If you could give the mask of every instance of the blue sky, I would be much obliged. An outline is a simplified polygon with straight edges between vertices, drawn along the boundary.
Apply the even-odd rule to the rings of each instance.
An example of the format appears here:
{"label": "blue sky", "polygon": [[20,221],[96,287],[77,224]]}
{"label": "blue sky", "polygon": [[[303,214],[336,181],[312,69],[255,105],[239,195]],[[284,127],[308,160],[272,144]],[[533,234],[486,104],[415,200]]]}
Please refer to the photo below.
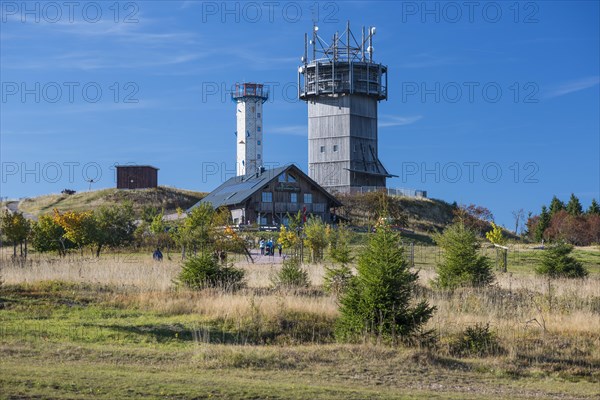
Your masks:
{"label": "blue sky", "polygon": [[0,64],[2,92],[0,116],[1,196],[15,198],[58,192],[65,188],[88,190],[86,179],[97,179],[92,188],[114,187],[114,164],[152,164],[160,168],[159,184],[204,191],[213,189],[235,169],[235,108],[227,93],[233,83],[243,81],[267,82],[272,95],[264,110],[264,160],[274,165],[294,162],[307,171],[307,106],[295,98],[297,70],[303,51],[303,36],[316,20],[321,38],[328,40],[349,21],[357,33],[361,25],[377,27],[374,43],[376,61],[389,65],[389,99],[379,104],[379,155],[387,169],[399,177],[388,180],[388,187],[426,189],[431,197],[489,207],[499,223],[512,227],[511,210],[536,211],[555,194],[566,201],[573,191],[587,208],[592,198],[600,198],[600,35],[598,2],[479,2],[470,9],[464,2],[209,2],[185,1],[77,2],[70,8],[62,3],[1,1]]}

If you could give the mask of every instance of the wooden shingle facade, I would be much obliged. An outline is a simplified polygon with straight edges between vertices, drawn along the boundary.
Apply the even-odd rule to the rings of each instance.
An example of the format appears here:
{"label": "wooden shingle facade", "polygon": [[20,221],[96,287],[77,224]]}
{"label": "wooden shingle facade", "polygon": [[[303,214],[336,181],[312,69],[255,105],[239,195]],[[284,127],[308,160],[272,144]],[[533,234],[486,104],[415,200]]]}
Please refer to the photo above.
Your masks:
{"label": "wooden shingle facade", "polygon": [[282,224],[287,225],[289,215],[300,212],[307,217],[311,215],[317,216],[327,222],[332,221],[335,208],[342,205],[339,201],[309,177],[296,166],[292,164],[283,167],[267,170],[261,169],[257,173],[231,178],[216,189],[197,204],[210,203],[214,208],[225,206],[231,211],[234,224],[241,225],[278,226]]}

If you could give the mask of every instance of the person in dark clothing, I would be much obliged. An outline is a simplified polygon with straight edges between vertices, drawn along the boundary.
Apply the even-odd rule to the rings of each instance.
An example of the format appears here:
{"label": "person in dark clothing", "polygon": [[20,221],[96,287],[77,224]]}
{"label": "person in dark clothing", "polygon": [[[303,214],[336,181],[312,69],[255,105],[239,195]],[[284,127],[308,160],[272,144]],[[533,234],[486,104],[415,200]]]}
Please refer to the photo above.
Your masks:
{"label": "person in dark clothing", "polygon": [[159,248],[156,248],[156,249],[153,254],[153,258],[155,261],[159,261],[159,262],[163,260],[163,255]]}
{"label": "person in dark clothing", "polygon": [[278,247],[278,251],[280,258],[282,255],[282,244],[280,243],[279,242],[277,246]]}

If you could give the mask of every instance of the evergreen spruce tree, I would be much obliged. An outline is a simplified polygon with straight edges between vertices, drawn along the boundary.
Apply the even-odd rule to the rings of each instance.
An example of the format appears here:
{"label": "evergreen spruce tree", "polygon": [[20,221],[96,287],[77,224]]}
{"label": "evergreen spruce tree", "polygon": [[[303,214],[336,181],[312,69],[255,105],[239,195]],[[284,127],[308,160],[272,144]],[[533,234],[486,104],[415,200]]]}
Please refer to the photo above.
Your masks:
{"label": "evergreen spruce tree", "polygon": [[540,214],[538,223],[535,229],[535,233],[534,237],[536,241],[540,241],[544,238],[544,234],[545,230],[549,227],[551,221],[551,217],[545,205],[543,205],[542,210]]}
{"label": "evergreen spruce tree", "polygon": [[592,201],[587,211],[587,214],[594,215],[592,214],[599,215],[600,215],[600,206],[597,202],[596,199],[592,199]]}
{"label": "evergreen spruce tree", "polygon": [[551,200],[549,208],[550,216],[556,215],[555,214],[559,211],[565,209],[565,204],[555,196],[553,196],[552,200]]}
{"label": "evergreen spruce tree", "polygon": [[379,340],[394,341],[398,338],[409,340],[415,337],[422,327],[431,317],[435,308],[430,306],[425,300],[411,306],[419,273],[410,271],[401,246],[400,236],[383,225],[372,235],[366,248],[359,256],[356,276],[352,277],[349,287],[340,298],[340,316],[337,322],[336,335],[340,341],[354,341],[371,337]]}
{"label": "evergreen spruce tree", "polygon": [[570,214],[574,216],[577,216],[582,214],[582,206],[578,198],[572,193],[569,201],[566,207],[566,211]]}
{"label": "evergreen spruce tree", "polygon": [[478,254],[480,245],[475,232],[459,222],[447,227],[444,232],[436,237],[436,242],[443,249],[444,253],[442,262],[438,264],[437,269],[438,276],[434,282],[435,285],[441,288],[452,289],[462,286],[484,286],[493,282],[494,278],[490,262],[486,257]]}
{"label": "evergreen spruce tree", "polygon": [[547,275],[553,278],[585,278],[588,274],[588,273],[583,264],[570,255],[573,249],[573,246],[565,243],[560,243],[545,249],[542,259],[541,265],[536,270],[537,274]]}

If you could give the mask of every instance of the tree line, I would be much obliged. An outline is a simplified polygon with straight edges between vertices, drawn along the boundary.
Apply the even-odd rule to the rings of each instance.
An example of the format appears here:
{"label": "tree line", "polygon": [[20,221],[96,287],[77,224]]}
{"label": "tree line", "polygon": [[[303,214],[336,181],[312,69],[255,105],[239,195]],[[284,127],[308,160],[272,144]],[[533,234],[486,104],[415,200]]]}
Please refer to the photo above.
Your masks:
{"label": "tree line", "polygon": [[[275,232],[239,233],[230,228],[231,218],[228,209],[215,209],[209,204],[202,204],[186,213],[185,217],[167,221],[164,217],[164,211],[153,207],[144,207],[138,220],[135,216],[132,204],[127,202],[117,206],[103,206],[91,211],[60,211],[55,209],[52,213],[41,215],[37,221],[26,219],[22,213],[5,210],[0,216],[0,226],[4,243],[13,245],[13,257],[27,257],[28,247],[42,253],[55,252],[64,257],[70,252],[79,252],[82,256],[85,251],[89,251],[98,258],[105,249],[128,248],[138,250],[153,248],[159,248],[166,252],[179,251],[182,259],[203,252],[207,248],[223,256],[228,252],[239,253],[251,257],[248,247],[253,245],[256,239],[274,237],[292,255],[315,262],[322,260],[331,232],[325,223],[318,218],[309,217],[304,223],[301,213],[290,216],[290,225],[279,233]],[[183,217],[183,210],[179,209],[178,214]]]}
{"label": "tree line", "polygon": [[46,252],[55,251],[63,257],[71,250],[78,250],[83,254],[84,249],[90,247],[98,258],[102,250],[107,247],[114,248],[130,244],[133,240],[135,228],[132,204],[127,203],[120,206],[112,207],[100,207],[93,211],[85,211],[81,212],[71,211],[61,212],[55,209],[51,214],[41,215],[37,221],[27,220],[22,213],[5,210],[0,217],[3,240],[13,245],[13,257],[17,257],[17,248],[20,248],[20,257],[26,257],[29,244],[38,252]]}
{"label": "tree line", "polygon": [[[57,252],[61,257],[72,251],[78,251],[82,256],[86,249],[91,250],[96,257],[100,256],[102,251],[107,248],[114,249],[128,247],[140,248],[145,247],[171,247],[177,245],[181,246],[183,256],[213,241],[218,241],[223,238],[208,233],[217,224],[226,224],[226,216],[208,205],[195,208],[185,219],[168,222],[164,221],[164,212],[151,208],[144,209],[141,220],[136,220],[132,204],[127,202],[117,206],[103,206],[91,211],[61,211],[54,209],[52,213],[39,216],[37,221],[27,220],[22,213],[5,210],[0,217],[0,224],[4,241],[13,245],[13,257],[26,257],[28,245],[39,252]],[[20,254],[16,251],[20,248]]]}
{"label": "tree line", "polygon": [[530,215],[526,224],[527,228],[527,235],[530,239],[538,242],[543,241],[563,241],[575,245],[584,246],[596,243],[600,243],[600,206],[596,200],[592,199],[591,203],[585,212],[580,200],[572,193],[567,203],[560,200],[557,196],[553,196],[549,206],[543,205],[541,211],[538,215]]}

